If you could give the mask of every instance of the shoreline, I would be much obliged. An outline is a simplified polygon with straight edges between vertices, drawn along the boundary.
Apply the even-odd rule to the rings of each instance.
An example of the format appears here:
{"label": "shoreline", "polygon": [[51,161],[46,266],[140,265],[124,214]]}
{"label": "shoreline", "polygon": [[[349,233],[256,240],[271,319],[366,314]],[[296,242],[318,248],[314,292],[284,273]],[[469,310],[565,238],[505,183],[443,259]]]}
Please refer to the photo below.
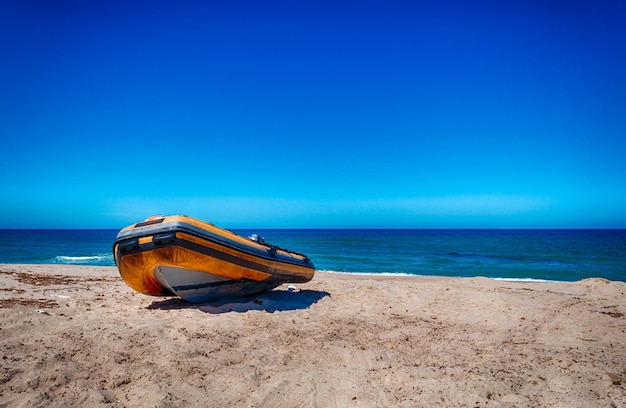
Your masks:
{"label": "shoreline", "polygon": [[288,284],[251,298],[192,304],[171,297],[151,297],[135,293],[123,283],[115,267],[50,264],[0,264],[0,334],[3,340],[0,385],[0,406],[63,406],[82,405],[110,407],[151,406],[242,406],[251,407],[376,406],[595,407],[620,406],[626,398],[626,283],[595,278],[572,282],[506,281],[480,277],[358,275],[349,273],[317,272],[311,282],[297,285],[297,291],[287,290]]}
{"label": "shoreline", "polygon": [[[400,272],[352,272],[328,270],[316,270],[315,275],[321,274],[338,275],[346,275],[356,277],[388,277],[392,278],[399,277],[430,278],[463,279],[467,279],[482,278],[500,281],[538,283],[573,283],[582,281],[588,279],[599,279],[611,282],[619,282],[626,283],[626,281],[617,280],[613,280],[597,276],[590,276],[585,278],[574,280],[556,280],[533,278],[519,278],[497,277],[492,277],[484,275],[468,276],[442,275],[429,275],[415,274]],[[117,270],[116,265],[102,265],[71,263],[0,263],[0,266],[15,266],[19,267],[38,266],[47,266],[62,267],[66,266],[71,268],[75,267],[98,268],[112,268]]]}
{"label": "shoreline", "polygon": [[[323,274],[337,274],[361,277],[381,276],[386,277],[406,277],[427,278],[431,277],[438,278],[465,279],[481,278],[504,281],[519,282],[526,282],[531,283],[535,282],[540,283],[573,283],[581,280],[566,281],[526,278],[510,278],[482,276],[469,276],[425,275],[404,273],[384,272],[377,273],[375,272],[349,272],[326,270],[316,270],[316,274],[320,273]],[[593,277],[581,279],[582,280],[587,279],[600,279],[609,280],[603,278]]]}

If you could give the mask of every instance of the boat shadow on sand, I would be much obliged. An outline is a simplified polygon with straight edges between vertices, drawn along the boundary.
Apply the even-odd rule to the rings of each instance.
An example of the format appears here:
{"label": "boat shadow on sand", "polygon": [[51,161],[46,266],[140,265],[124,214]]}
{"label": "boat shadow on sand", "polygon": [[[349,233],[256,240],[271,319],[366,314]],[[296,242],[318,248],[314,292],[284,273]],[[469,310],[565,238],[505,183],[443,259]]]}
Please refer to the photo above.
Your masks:
{"label": "boat shadow on sand", "polygon": [[165,300],[152,302],[146,309],[170,310],[177,309],[194,309],[213,314],[219,314],[232,312],[243,313],[254,310],[264,311],[271,313],[279,311],[299,310],[306,309],[326,297],[330,297],[330,293],[325,291],[307,290],[274,290],[251,296],[241,297],[231,297],[204,303],[191,303],[178,298],[172,298]]}

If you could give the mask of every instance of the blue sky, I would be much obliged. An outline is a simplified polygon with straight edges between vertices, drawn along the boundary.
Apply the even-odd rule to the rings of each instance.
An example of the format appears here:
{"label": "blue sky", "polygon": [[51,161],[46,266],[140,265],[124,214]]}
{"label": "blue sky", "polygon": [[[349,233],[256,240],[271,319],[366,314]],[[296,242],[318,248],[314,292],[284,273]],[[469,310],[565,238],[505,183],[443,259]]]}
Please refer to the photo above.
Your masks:
{"label": "blue sky", "polygon": [[626,2],[457,1],[363,2],[147,2],[81,1],[41,2],[4,0],[0,5],[0,125],[2,166],[0,212],[0,228],[119,228],[155,214],[187,214],[230,228],[252,227],[549,228],[626,226]]}

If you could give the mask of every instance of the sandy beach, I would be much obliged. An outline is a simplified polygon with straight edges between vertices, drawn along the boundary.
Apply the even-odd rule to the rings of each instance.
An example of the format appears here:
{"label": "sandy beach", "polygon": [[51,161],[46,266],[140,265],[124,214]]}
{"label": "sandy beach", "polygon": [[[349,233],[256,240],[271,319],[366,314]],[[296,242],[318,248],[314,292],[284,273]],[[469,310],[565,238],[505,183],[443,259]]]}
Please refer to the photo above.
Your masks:
{"label": "sandy beach", "polygon": [[250,298],[219,303],[189,304],[175,298],[154,298],[135,293],[121,281],[116,268],[60,265],[0,265],[0,330],[1,344],[0,407],[60,407],[75,406],[104,407],[391,407],[626,407],[626,283],[592,279],[571,283],[515,282],[473,278],[361,276],[317,273],[313,281],[295,288],[285,285],[271,292]]}

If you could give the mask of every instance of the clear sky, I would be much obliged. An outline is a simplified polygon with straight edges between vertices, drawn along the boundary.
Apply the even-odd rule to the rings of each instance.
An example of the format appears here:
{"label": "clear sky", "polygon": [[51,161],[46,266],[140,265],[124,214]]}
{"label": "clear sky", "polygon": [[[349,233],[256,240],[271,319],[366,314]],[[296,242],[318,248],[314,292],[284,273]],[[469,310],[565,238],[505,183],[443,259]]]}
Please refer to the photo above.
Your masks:
{"label": "clear sky", "polygon": [[0,228],[120,228],[155,214],[187,214],[228,228],[341,227],[459,228],[626,227],[626,2],[622,1],[247,1],[53,1],[1,0],[0,5],[0,160]]}

